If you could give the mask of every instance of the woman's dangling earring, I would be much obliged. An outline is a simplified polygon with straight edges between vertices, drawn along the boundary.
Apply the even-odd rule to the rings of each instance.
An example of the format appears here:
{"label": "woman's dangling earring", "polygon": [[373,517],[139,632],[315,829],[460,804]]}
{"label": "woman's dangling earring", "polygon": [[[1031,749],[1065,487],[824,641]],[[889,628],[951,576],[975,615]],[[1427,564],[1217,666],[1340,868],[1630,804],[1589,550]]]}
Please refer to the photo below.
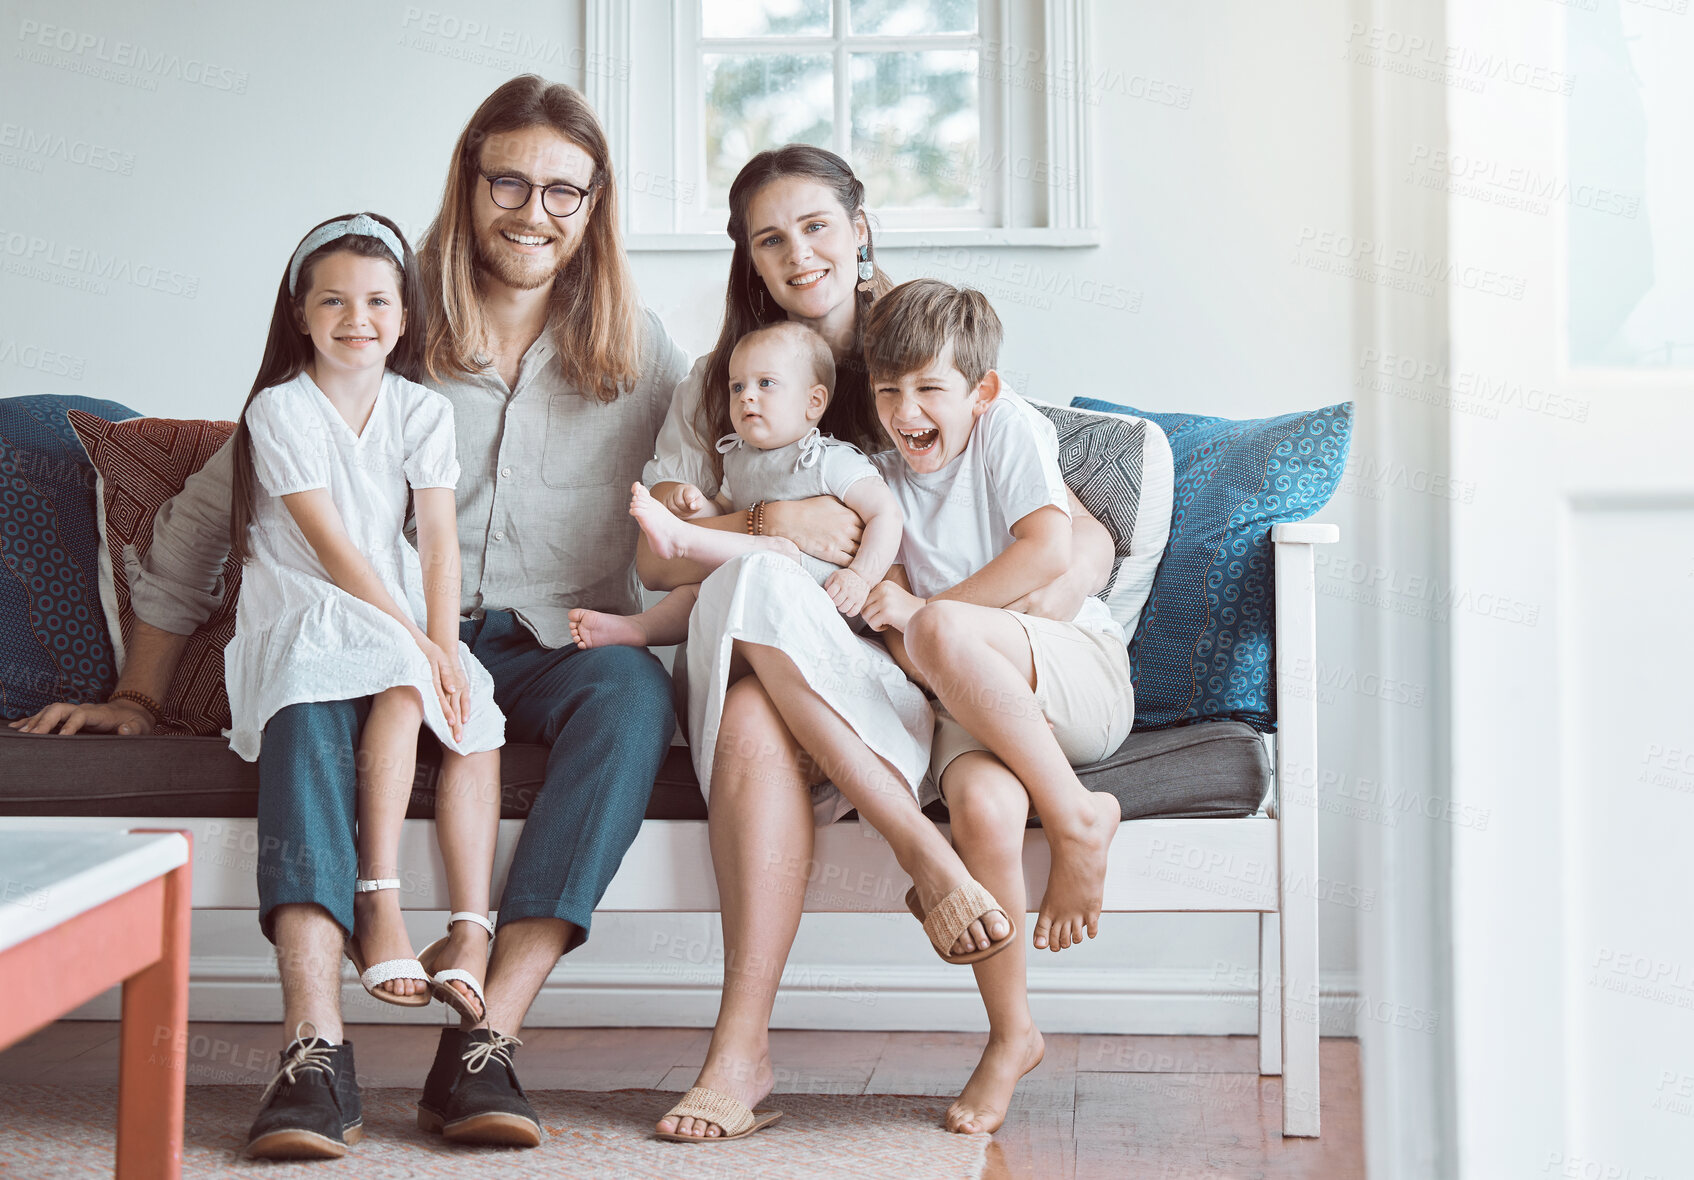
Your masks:
{"label": "woman's dangling earring", "polygon": [[860,281],[856,288],[860,292],[871,292],[875,269],[874,263],[870,259],[869,245],[867,241],[858,248],[858,276]]}
{"label": "woman's dangling earring", "polygon": [[754,296],[754,310],[756,318],[763,320],[767,314],[767,304],[766,285],[755,269],[752,273],[750,282]]}

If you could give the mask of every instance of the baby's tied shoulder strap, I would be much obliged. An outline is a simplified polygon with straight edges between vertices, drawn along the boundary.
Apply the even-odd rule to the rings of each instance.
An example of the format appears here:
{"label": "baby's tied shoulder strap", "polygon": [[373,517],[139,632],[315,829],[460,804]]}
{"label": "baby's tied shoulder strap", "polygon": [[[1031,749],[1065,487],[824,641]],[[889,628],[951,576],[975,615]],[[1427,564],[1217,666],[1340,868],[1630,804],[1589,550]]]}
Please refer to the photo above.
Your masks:
{"label": "baby's tied shoulder strap", "polygon": [[803,469],[815,467],[822,457],[825,446],[820,428],[814,427],[797,442],[798,451],[793,469],[796,474]]}

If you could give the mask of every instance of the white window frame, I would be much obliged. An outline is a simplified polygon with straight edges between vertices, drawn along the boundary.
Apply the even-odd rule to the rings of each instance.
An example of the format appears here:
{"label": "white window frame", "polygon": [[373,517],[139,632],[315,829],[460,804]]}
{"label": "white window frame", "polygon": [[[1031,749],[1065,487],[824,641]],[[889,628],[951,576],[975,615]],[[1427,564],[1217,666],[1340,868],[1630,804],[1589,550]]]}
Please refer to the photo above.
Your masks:
{"label": "white window frame", "polygon": [[[879,246],[960,245],[1057,247],[1098,245],[1099,236],[1094,217],[1087,0],[987,0],[978,34],[925,38],[923,48],[977,48],[996,69],[984,69],[980,89],[984,127],[979,156],[1017,162],[1025,175],[1066,179],[1064,184],[1014,179],[1013,168],[999,167],[982,211],[873,209]],[[704,140],[699,121],[698,0],[585,0],[584,88],[608,132],[625,218],[625,243],[629,250],[728,250],[732,246],[721,228],[723,212],[705,208]],[[1004,67],[1001,57],[1022,55],[1009,31],[1014,18],[1041,31],[1046,60],[1076,63],[1055,85],[1032,87],[1029,94],[1011,95],[1019,67]],[[837,58],[836,136],[846,139],[847,39],[831,38]],[[714,41],[712,49],[741,47],[818,49],[819,38],[763,38]],[[1014,139],[1013,99],[1039,106],[1040,131]],[[906,37],[854,38],[851,47],[920,48]],[[1028,194],[1031,183],[1042,186],[1037,200]],[[960,225],[961,213],[976,223]],[[1034,151],[1022,146],[1038,138]]]}

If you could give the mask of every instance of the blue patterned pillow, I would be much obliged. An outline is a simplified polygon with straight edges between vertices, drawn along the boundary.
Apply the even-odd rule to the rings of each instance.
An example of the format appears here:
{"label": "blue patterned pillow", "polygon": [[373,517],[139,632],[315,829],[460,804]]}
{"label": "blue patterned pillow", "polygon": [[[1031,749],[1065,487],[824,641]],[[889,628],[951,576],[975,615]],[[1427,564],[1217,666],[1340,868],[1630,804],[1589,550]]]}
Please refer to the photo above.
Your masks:
{"label": "blue patterned pillow", "polygon": [[100,597],[96,558],[100,547],[95,501],[96,473],[66,416],[67,409],[81,409],[114,422],[136,417],[135,411],[113,401],[77,396],[36,395],[0,399],[0,719],[22,718],[59,699],[74,702],[104,701],[116,683],[116,670]]}
{"label": "blue patterned pillow", "polygon": [[1074,407],[1146,417],[1166,431],[1174,456],[1174,488],[1170,537],[1129,650],[1136,692],[1135,729],[1157,729],[1209,719],[1238,719],[1265,733],[1275,731],[1275,691],[1272,658],[1274,587],[1271,525],[1306,519],[1328,503],[1344,473],[1350,442],[1352,402],[1259,420],[1234,420],[1185,414],[1153,413],[1090,398],[1075,398]]}

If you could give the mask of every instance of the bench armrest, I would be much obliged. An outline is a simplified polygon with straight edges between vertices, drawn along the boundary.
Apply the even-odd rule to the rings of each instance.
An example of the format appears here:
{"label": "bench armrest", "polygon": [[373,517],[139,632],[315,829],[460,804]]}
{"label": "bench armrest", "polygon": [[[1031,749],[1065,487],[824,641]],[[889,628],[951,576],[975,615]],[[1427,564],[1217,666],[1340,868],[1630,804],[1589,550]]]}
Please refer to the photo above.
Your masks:
{"label": "bench armrest", "polygon": [[1318,868],[1318,765],[1316,711],[1317,703],[1315,545],[1337,542],[1340,530],[1332,524],[1304,522],[1274,526],[1276,735],[1275,746],[1275,813],[1278,823],[1281,899],[1279,914],[1284,1092],[1284,1135],[1319,1135],[1316,1006],[1309,1011],[1288,1004],[1288,990],[1310,989],[1315,996],[1319,976],[1317,894]]}
{"label": "bench armrest", "polygon": [[1333,524],[1321,522],[1305,521],[1272,525],[1271,538],[1274,544],[1328,544],[1338,542],[1340,535],[1339,527]]}

